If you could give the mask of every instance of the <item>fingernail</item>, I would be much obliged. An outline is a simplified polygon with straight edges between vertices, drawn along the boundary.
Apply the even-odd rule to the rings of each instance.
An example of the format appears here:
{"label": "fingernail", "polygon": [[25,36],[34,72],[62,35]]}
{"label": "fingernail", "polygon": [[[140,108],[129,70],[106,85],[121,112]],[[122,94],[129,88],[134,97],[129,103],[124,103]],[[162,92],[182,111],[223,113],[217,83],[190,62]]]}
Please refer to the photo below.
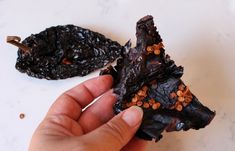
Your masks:
{"label": "fingernail", "polygon": [[141,122],[143,115],[143,111],[140,107],[134,106],[131,107],[125,110],[122,116],[122,118],[130,127],[134,127]]}

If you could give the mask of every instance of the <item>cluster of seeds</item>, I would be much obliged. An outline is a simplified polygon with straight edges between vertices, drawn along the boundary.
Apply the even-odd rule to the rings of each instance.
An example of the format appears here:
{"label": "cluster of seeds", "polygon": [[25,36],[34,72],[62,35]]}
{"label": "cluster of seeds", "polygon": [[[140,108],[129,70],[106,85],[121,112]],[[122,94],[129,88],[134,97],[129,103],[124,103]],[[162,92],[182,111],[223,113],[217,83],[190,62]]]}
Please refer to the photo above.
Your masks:
{"label": "cluster of seeds", "polygon": [[146,101],[146,99],[145,99],[147,95],[148,88],[147,86],[143,86],[140,90],[138,90],[136,94],[135,93],[131,100],[131,102],[127,102],[126,105],[126,107],[134,106],[135,105],[141,107],[146,108],[146,109],[151,107],[154,110],[156,110],[162,105],[154,99],[153,98]]}
{"label": "cluster of seeds", "polygon": [[155,55],[159,55],[161,52],[161,48],[165,47],[164,46],[162,42],[158,44],[154,44],[151,46],[147,46],[146,51],[147,49],[147,54],[154,53]]}
{"label": "cluster of seeds", "polygon": [[176,104],[175,102],[174,106],[171,107],[171,109],[176,109],[178,111],[182,111],[183,107],[185,107],[191,102],[193,97],[188,87],[183,84],[180,84],[178,87],[178,88],[177,92],[174,92],[170,93],[170,98],[173,99],[177,99]]}

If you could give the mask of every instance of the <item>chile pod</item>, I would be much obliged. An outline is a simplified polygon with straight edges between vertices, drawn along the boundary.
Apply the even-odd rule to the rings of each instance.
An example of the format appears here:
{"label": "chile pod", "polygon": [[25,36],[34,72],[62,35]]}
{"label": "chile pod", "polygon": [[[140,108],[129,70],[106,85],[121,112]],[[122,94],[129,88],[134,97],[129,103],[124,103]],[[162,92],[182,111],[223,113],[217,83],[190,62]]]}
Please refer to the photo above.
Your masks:
{"label": "chile pod", "polygon": [[84,76],[95,70],[105,66],[109,63],[113,62],[116,58],[120,56],[123,48],[120,44],[107,38],[103,35],[99,33],[73,25],[66,25],[62,26],[51,27],[37,34],[33,34],[22,41],[23,42],[19,44],[20,38],[15,36],[9,36],[6,41],[10,43],[19,47],[18,56],[16,64],[16,69],[23,73],[26,73],[30,76],[38,78],[53,79],[63,79],[76,76]]}
{"label": "chile pod", "polygon": [[145,16],[137,22],[136,29],[137,44],[135,48],[132,49],[129,41],[124,48],[127,53],[123,53],[122,57],[117,60],[117,65],[113,67],[110,66],[99,74],[111,74],[114,78],[114,91],[117,95],[117,101],[114,106],[114,110],[116,114],[131,106],[136,105],[142,107],[144,112],[142,123],[136,135],[141,138],[147,140],[152,140],[159,141],[162,137],[162,133],[165,129],[167,132],[203,128],[211,122],[215,115],[215,113],[205,106],[201,104],[195,95],[190,91],[188,85],[187,87],[181,79],[183,72],[183,67],[176,65],[174,61],[170,59],[170,56],[166,54],[162,40],[154,24],[152,16]]}

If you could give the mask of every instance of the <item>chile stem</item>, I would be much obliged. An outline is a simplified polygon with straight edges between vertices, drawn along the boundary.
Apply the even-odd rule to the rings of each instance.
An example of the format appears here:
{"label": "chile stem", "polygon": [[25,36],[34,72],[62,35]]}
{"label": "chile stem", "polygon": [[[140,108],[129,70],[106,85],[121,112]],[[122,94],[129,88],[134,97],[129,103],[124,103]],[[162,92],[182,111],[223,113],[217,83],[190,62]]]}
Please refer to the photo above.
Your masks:
{"label": "chile stem", "polygon": [[6,38],[7,43],[9,43],[16,46],[22,50],[24,53],[25,51],[25,53],[30,51],[32,49],[30,47],[23,45],[25,44],[20,43],[21,38],[17,36],[7,36],[7,40]]}

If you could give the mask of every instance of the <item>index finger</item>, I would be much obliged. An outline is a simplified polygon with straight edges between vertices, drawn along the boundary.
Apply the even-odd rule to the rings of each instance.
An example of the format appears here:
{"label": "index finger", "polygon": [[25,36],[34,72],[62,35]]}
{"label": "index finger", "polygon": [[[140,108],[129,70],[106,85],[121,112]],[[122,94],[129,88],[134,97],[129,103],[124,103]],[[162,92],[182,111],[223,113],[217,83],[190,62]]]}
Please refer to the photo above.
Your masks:
{"label": "index finger", "polygon": [[94,100],[94,99],[110,89],[112,85],[112,77],[108,75],[104,75],[106,76],[101,76],[94,78],[93,78],[82,83],[67,91],[60,96],[51,107],[49,110],[47,115],[57,115],[59,114],[68,116],[76,121],[79,116],[80,116],[81,110]]}
{"label": "index finger", "polygon": [[66,92],[65,93],[65,94],[70,96],[70,97],[74,98],[75,101],[83,108],[87,106],[90,103],[96,98],[102,94],[110,89],[112,85],[112,77],[109,75],[103,75],[105,76],[100,76],[95,78],[89,79],[91,80],[86,81],[83,83],[78,85],[71,89]]}

